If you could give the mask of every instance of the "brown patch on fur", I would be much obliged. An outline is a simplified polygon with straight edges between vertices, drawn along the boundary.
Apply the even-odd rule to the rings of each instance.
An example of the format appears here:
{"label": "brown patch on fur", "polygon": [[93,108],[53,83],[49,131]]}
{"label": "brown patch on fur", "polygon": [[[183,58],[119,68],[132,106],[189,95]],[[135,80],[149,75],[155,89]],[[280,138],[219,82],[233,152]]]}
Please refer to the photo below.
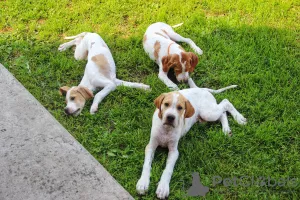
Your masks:
{"label": "brown patch on fur", "polygon": [[145,43],[147,39],[146,33],[143,38],[143,43]]}
{"label": "brown patch on fur", "polygon": [[161,46],[159,41],[156,41],[154,45],[154,56],[156,60],[158,60],[159,54],[159,53]]}
{"label": "brown patch on fur", "polygon": [[161,105],[164,99],[166,94],[164,93],[162,94],[155,99],[154,102],[154,103],[157,109],[158,108],[159,109],[159,113],[158,114],[159,118],[163,118],[162,117]]}
{"label": "brown patch on fur", "polygon": [[111,79],[110,74],[110,67],[108,62],[106,58],[103,54],[100,54],[93,56],[91,59],[98,67],[101,74],[103,74],[106,78]]}
{"label": "brown patch on fur", "polygon": [[70,95],[70,99],[73,98],[75,99],[73,100],[76,105],[84,105],[86,100],[90,99],[90,98],[94,97],[93,93],[87,88],[83,86],[80,86],[76,87],[72,89],[71,88]]}
{"label": "brown patch on fur", "polygon": [[182,66],[180,62],[179,55],[177,54],[169,54],[171,55],[165,56],[162,58],[163,70],[165,72],[167,72],[171,69],[169,68],[174,68],[175,74],[177,75],[181,73],[182,73]]}
{"label": "brown patch on fur", "polygon": [[180,116],[184,115],[185,118],[188,118],[194,115],[195,111],[192,105],[191,104],[181,93],[177,92],[170,92],[166,94],[164,93],[160,95],[160,96],[156,98],[154,102],[156,106],[159,110],[159,115],[158,113],[159,118],[162,118],[164,111],[167,109],[172,105],[173,101],[174,94],[178,94],[179,95],[176,103],[176,108],[179,115]]}
{"label": "brown patch on fur", "polygon": [[169,38],[164,35],[158,32],[155,32],[155,34],[159,35],[167,39]]}
{"label": "brown patch on fur", "polygon": [[182,63],[186,62],[185,67],[186,67],[186,71],[189,72],[193,72],[195,68],[198,63],[198,58],[194,53],[190,52],[181,52],[181,61]]}
{"label": "brown patch on fur", "polygon": [[64,87],[60,87],[59,91],[60,95],[66,95],[67,91],[71,88],[67,86],[62,86]]}

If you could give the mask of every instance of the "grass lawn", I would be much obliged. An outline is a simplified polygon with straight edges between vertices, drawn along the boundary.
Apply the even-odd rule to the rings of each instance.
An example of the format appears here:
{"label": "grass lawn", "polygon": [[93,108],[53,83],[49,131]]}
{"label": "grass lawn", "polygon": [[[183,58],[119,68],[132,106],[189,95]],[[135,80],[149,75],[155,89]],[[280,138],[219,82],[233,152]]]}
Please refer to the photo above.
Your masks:
{"label": "grass lawn", "polygon": [[[300,116],[299,101],[300,97],[299,28],[299,0],[262,0],[220,1],[214,0],[192,1],[140,1],[136,0],[120,1],[73,1],[61,0],[35,1],[5,0],[0,2],[0,61],[49,111],[136,199],[140,198],[134,190],[141,173],[144,156],[144,149],[149,140],[152,114],[155,108],[153,101],[158,95],[169,90],[157,77],[158,67],[145,53],[142,46],[142,38],[147,27],[153,22],[162,21],[172,25],[185,22],[175,30],[184,36],[192,39],[204,52],[192,76],[198,86],[202,87],[219,88],[233,84],[239,85],[238,89],[229,90],[214,97],[219,101],[227,97],[248,120],[247,126],[239,126],[230,116],[229,121],[234,137],[228,138],[222,133],[220,123],[212,123],[196,124],[180,142],[179,149],[180,155],[173,174],[170,186],[170,199],[183,199],[192,180],[192,172],[199,172],[202,183],[210,188],[207,199],[300,199]],[[112,51],[117,67],[117,77],[124,80],[142,82],[152,86],[151,92],[121,87],[114,91],[100,104],[98,114],[89,115],[90,100],[81,115],[75,118],[66,116],[63,111],[65,104],[64,98],[57,93],[60,86],[80,84],[86,61],[75,61],[72,50],[61,53],[57,51],[58,45],[66,41],[62,37],[78,34],[84,31],[97,32],[102,36]],[[261,176],[277,179],[285,177],[298,178],[297,187],[283,186],[272,187],[262,186],[239,187],[212,186],[212,178],[215,174],[222,177]],[[153,162],[149,193],[141,199],[154,199],[156,187],[166,163],[167,151],[159,148]],[[181,44],[185,49],[191,50],[187,44]],[[188,86],[180,85],[182,89]]]}

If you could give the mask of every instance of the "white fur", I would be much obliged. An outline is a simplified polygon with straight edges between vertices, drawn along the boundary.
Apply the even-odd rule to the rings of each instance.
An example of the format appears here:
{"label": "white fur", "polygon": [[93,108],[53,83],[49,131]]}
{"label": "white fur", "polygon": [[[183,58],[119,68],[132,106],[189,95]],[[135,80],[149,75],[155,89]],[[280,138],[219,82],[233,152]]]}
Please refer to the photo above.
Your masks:
{"label": "white fur", "polygon": [[[220,103],[218,105],[214,97],[211,93],[217,93],[237,86],[231,86],[218,90],[214,90],[206,88],[193,88],[178,91],[191,103],[195,111],[194,115],[189,118],[180,117],[177,113],[176,108],[177,97],[173,95],[173,103],[163,113],[162,119],[158,117],[159,109],[156,109],[153,116],[151,134],[149,143],[146,148],[145,153],[145,157],[142,174],[136,186],[136,189],[139,194],[145,194],[148,189],[150,181],[150,173],[152,160],[157,146],[168,147],[169,151],[166,167],[162,175],[156,191],[157,197],[161,199],[168,197],[169,193],[169,185],[173,171],[174,166],[179,155],[178,149],[177,148],[180,138],[186,134],[195,123],[201,119],[209,122],[220,120],[225,134],[229,134],[231,132],[228,123],[226,112],[229,112],[239,124],[246,125],[246,120],[234,107],[226,98]],[[166,116],[172,113],[175,117],[174,127],[168,125],[164,125]]]}
{"label": "white fur", "polygon": [[[151,59],[155,61],[159,67],[159,77],[170,89],[174,90],[178,90],[178,86],[168,78],[167,73],[163,71],[162,60],[161,62],[162,57],[168,55],[168,48],[169,50],[169,54],[178,54],[180,58],[180,63],[181,61],[181,54],[182,50],[179,47],[181,46],[174,42],[184,42],[190,45],[191,47],[197,54],[202,55],[203,52],[191,39],[183,37],[174,31],[170,25],[161,22],[157,22],[149,26],[145,32],[146,40],[143,44],[144,49]],[[155,60],[154,53],[154,45],[156,41],[159,41],[161,46],[158,57],[158,60]],[[176,77],[178,81],[186,81],[189,77],[189,73],[185,71],[185,67],[182,73]],[[181,23],[172,27],[177,27],[183,24]],[[186,63],[181,63],[183,67]],[[158,34],[164,35],[164,37]]]}
{"label": "white fur", "polygon": [[[122,85],[130,87],[143,89],[147,90],[150,89],[150,86],[140,83],[127,82],[116,78],[116,68],[114,60],[110,51],[107,45],[104,41],[98,34],[94,33],[84,32],[75,36],[67,37],[64,39],[75,39],[71,41],[60,45],[58,49],[60,51],[64,51],[74,45],[76,45],[74,56],[76,60],[87,59],[87,62],[84,74],[79,86],[86,86],[89,90],[94,91],[98,88],[104,88],[96,94],[94,98],[93,103],[91,107],[90,112],[92,114],[96,112],[98,108],[98,104],[112,91],[118,86]],[[109,72],[109,78],[105,77],[100,71],[98,66],[91,60],[92,57],[99,54],[103,54],[106,58],[108,62],[110,67]],[[86,58],[86,52],[88,52],[88,56]],[[77,108],[72,108],[72,110],[76,110]],[[72,107],[75,105],[69,105]]]}

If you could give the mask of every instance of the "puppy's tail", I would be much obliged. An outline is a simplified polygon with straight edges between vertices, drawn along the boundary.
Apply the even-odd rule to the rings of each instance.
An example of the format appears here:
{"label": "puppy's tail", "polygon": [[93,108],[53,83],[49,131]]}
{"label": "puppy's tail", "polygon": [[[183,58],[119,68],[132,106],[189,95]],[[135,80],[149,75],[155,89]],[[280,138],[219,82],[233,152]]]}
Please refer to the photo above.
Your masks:
{"label": "puppy's tail", "polygon": [[89,32],[85,32],[81,33],[75,36],[70,36],[63,38],[66,39],[74,39],[79,37],[83,37]]}
{"label": "puppy's tail", "polygon": [[180,27],[179,26],[183,25],[183,23],[179,23],[181,24],[173,25],[172,28]]}
{"label": "puppy's tail", "polygon": [[237,85],[232,85],[227,87],[226,87],[216,90],[211,89],[207,88],[203,88],[205,89],[211,93],[216,94],[220,93],[226,90],[237,87]]}
{"label": "puppy's tail", "polygon": [[137,88],[145,90],[150,90],[150,86],[148,85],[146,85],[142,83],[131,82],[125,81],[118,79],[115,80],[117,86],[123,85],[124,86],[133,88]]}

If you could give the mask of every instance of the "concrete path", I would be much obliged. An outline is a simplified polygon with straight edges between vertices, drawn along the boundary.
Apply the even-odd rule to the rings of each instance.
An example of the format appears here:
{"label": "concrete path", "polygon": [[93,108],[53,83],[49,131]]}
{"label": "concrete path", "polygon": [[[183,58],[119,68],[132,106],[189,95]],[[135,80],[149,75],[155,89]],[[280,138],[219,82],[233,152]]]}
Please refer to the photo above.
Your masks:
{"label": "concrete path", "polygon": [[54,118],[12,75],[0,64],[0,200],[58,200],[62,199],[67,200],[96,200],[133,199],[127,191],[123,189],[111,175],[57,122]]}

